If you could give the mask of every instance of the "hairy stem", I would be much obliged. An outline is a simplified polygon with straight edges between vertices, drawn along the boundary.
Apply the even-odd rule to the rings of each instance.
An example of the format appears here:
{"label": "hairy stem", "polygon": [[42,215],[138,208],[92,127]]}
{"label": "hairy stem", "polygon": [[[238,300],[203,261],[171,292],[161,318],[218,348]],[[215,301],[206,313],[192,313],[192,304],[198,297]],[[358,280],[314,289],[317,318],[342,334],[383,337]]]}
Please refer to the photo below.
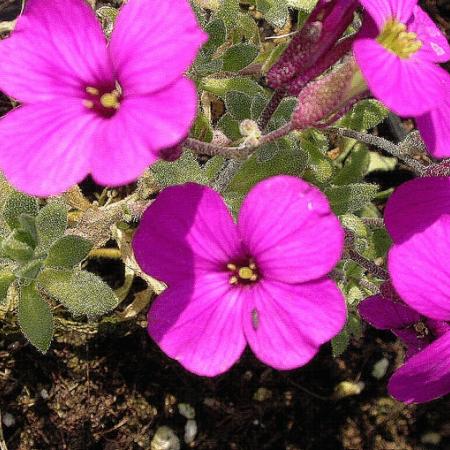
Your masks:
{"label": "hairy stem", "polygon": [[387,271],[373,262],[369,260],[355,250],[351,248],[347,248],[347,257],[355,262],[371,274],[376,277],[383,280],[388,280],[389,276]]}
{"label": "hairy stem", "polygon": [[338,136],[348,137],[383,150],[395,157],[396,157],[407,165],[417,174],[421,177],[425,172],[426,167],[413,158],[402,152],[398,146],[383,138],[366,133],[356,131],[342,128],[329,128],[330,132],[335,132]]}
{"label": "hairy stem", "polygon": [[258,125],[263,132],[268,124],[272,116],[276,110],[283,99],[286,95],[285,91],[281,90],[275,90],[270,100],[264,109],[260,116],[258,120]]}

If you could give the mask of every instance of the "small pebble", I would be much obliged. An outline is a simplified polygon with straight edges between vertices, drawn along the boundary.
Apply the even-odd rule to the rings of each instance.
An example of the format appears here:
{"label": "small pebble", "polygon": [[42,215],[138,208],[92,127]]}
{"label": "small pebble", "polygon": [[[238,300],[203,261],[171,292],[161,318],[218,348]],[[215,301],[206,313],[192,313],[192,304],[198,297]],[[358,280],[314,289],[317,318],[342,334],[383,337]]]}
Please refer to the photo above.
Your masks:
{"label": "small pebble", "polygon": [[186,423],[185,428],[184,439],[185,443],[189,445],[190,444],[194,441],[198,431],[198,429],[196,421],[192,419],[188,419]]}
{"label": "small pebble", "polygon": [[179,403],[178,406],[179,413],[187,419],[194,419],[195,417],[195,410],[190,404],[184,403]]}
{"label": "small pebble", "polygon": [[46,389],[42,389],[40,392],[40,394],[42,398],[42,399],[47,400],[49,398],[49,394],[47,390]]}
{"label": "small pebble", "polygon": [[429,432],[424,434],[421,436],[421,441],[423,444],[438,445],[441,443],[442,437],[439,433],[433,432]]}
{"label": "small pebble", "polygon": [[180,441],[179,439],[172,429],[166,426],[160,426],[157,430],[151,442],[151,450],[180,450]]}
{"label": "small pebble", "polygon": [[334,391],[333,398],[337,400],[347,397],[357,395],[361,393],[365,386],[363,382],[356,383],[351,381],[343,381],[336,386]]}
{"label": "small pebble", "polygon": [[261,402],[268,400],[272,397],[272,392],[269,390],[263,387],[261,387],[254,393],[253,398],[255,400]]}
{"label": "small pebble", "polygon": [[389,360],[386,358],[382,358],[374,364],[373,368],[372,373],[371,373],[373,377],[379,380],[383,378],[386,374],[387,370],[389,366]]}
{"label": "small pebble", "polygon": [[15,423],[15,419],[13,415],[9,413],[4,413],[2,416],[2,420],[4,425],[7,427],[12,427]]}

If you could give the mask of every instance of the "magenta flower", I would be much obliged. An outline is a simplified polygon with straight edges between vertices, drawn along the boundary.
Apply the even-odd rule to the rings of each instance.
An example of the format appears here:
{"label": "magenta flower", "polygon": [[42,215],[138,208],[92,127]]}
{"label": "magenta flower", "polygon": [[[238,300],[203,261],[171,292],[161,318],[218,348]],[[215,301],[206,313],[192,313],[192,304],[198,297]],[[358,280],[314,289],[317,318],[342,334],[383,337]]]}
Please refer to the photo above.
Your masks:
{"label": "magenta flower", "polygon": [[397,371],[390,384],[391,393],[397,398],[405,402],[421,402],[428,401],[450,392],[450,334],[448,324],[450,320],[450,268],[448,262],[450,258],[450,178],[444,177],[431,177],[412,180],[400,186],[394,193],[388,202],[385,212],[385,223],[394,243],[389,253],[388,266],[393,285],[401,298],[407,305],[424,317],[433,341],[428,347],[408,360],[406,364]]}
{"label": "magenta flower", "polygon": [[437,398],[450,392],[450,370],[448,363],[450,340],[450,325],[443,321],[434,320],[423,316],[402,302],[391,288],[393,295],[384,293],[365,299],[358,307],[361,316],[375,328],[390,330],[407,346],[406,363],[394,373],[389,382],[388,387],[390,394],[399,400],[407,403],[428,401]]}
{"label": "magenta flower", "polygon": [[207,38],[199,27],[187,0],[129,0],[121,9],[108,45],[93,11],[84,0],[28,0],[23,14],[19,19],[12,36],[0,42],[0,89],[23,104],[0,120],[0,167],[10,182],[19,189],[33,195],[45,196],[61,193],[90,173],[97,182],[104,185],[121,185],[135,180],[159,155],[160,150],[178,143],[187,133],[195,116],[197,102],[194,84],[182,76]]}
{"label": "magenta flower", "polygon": [[444,98],[443,102],[438,108],[415,118],[417,126],[430,154],[437,158],[450,157],[450,75],[447,74],[444,80],[447,86],[445,90],[442,94]]}
{"label": "magenta flower", "polygon": [[180,362],[185,368],[199,375],[214,376],[226,371],[237,361],[248,343],[258,358],[265,363],[278,369],[292,369],[306,364],[317,352],[320,346],[338,333],[345,323],[345,304],[339,289],[327,276],[341,257],[344,233],[326,198],[318,189],[295,177],[279,176],[262,181],[251,190],[244,201],[236,224],[219,194],[207,187],[191,183],[165,189],[145,213],[132,243],[137,261],[145,272],[168,283],[168,289],[155,300],[148,313],[148,332],[166,354]]}
{"label": "magenta flower", "polygon": [[444,80],[448,75],[437,63],[448,61],[450,57],[450,47],[445,37],[429,17],[417,4],[417,0],[359,0],[367,12],[362,28],[354,45],[354,53],[363,75],[373,95],[398,114],[417,116],[436,109],[442,104],[445,90]]}

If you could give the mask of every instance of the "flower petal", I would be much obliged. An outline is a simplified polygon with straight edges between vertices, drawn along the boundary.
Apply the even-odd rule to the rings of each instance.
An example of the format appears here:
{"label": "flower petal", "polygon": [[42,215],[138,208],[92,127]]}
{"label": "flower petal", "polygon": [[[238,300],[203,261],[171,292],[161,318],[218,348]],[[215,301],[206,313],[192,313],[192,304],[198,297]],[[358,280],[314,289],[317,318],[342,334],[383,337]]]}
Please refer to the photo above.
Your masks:
{"label": "flower petal", "polygon": [[402,59],[382,46],[374,40],[369,38],[361,38],[356,40],[353,46],[355,57],[369,88],[374,96],[399,115],[419,115],[436,108],[443,102],[442,94],[445,90],[444,80],[448,75],[442,68],[419,57],[419,52],[408,59]]}
{"label": "flower petal", "polygon": [[432,343],[419,353],[412,357],[401,367],[395,373],[391,378],[389,382],[388,389],[390,394],[397,399],[405,403],[421,403],[430,401],[450,393],[450,333],[448,333]]}
{"label": "flower petal", "polygon": [[440,320],[450,320],[450,267],[448,263],[450,256],[450,216],[443,216],[423,231],[414,235],[408,240],[399,244],[395,244],[390,250],[388,260],[388,266],[392,281],[397,292],[406,303],[424,316]]}
{"label": "flower petal", "polygon": [[177,360],[188,370],[198,375],[207,376],[216,376],[228,370],[240,357],[246,345],[242,324],[242,307],[241,290],[230,285],[226,274],[209,274],[197,278],[193,284],[185,283],[171,287],[158,297],[151,307],[148,314],[148,331],[150,335],[167,355]]}
{"label": "flower petal", "polygon": [[111,82],[113,74],[107,51],[106,40],[94,13],[85,1],[77,0],[27,0],[23,13],[10,37],[0,42],[0,89],[9,95],[23,102],[28,103],[48,100],[55,97],[81,97],[86,87]]}
{"label": "flower petal", "polygon": [[412,14],[415,6],[418,0],[360,0],[361,4],[375,21],[380,28],[382,28],[386,21],[392,18],[394,18],[403,23],[406,23]]}
{"label": "flower petal", "polygon": [[398,337],[407,348],[406,359],[408,359],[424,349],[425,347],[429,345],[430,341],[419,337],[417,333],[414,328],[408,328],[404,329],[399,329],[392,332]]}
{"label": "flower petal", "polygon": [[431,62],[442,63],[448,61],[450,58],[450,46],[444,34],[439,29],[429,16],[417,5],[414,10],[412,23],[408,27],[408,32],[416,32],[418,39],[422,42],[422,46],[418,53],[422,59],[425,59]]}
{"label": "flower petal", "polygon": [[320,346],[334,337],[343,328],[346,318],[345,302],[341,293],[334,282],[326,278],[303,284],[288,284],[275,281],[262,281],[249,291],[243,312],[244,333],[250,346],[257,357],[266,364],[278,369],[287,370],[302,366],[311,360],[318,351]]}
{"label": "flower petal", "polygon": [[395,302],[380,295],[376,295],[367,298],[358,305],[358,310],[363,319],[369,323],[374,327],[380,329],[398,329],[406,327],[420,321],[420,315],[415,311],[406,305]]}
{"label": "flower petal", "polygon": [[344,232],[337,218],[331,211],[327,198],[316,188],[299,178],[287,176],[277,176],[265,180],[257,184],[246,197],[241,208],[238,221],[238,226],[243,240],[264,278],[269,278],[291,283],[304,282],[319,278],[331,271],[340,258],[343,247]]}
{"label": "flower petal", "polygon": [[[92,160],[92,173],[95,180],[101,185],[122,185],[136,180],[150,164],[158,159],[160,150],[176,144],[187,135],[195,117],[197,106],[197,97],[194,85],[190,80],[181,78],[173,84],[158,92],[144,96],[125,96],[118,111],[112,118],[104,121],[103,125],[98,131],[98,146]],[[174,106],[180,104],[184,106],[175,110]]]}
{"label": "flower petal", "polygon": [[136,259],[145,272],[169,284],[185,283],[187,279],[192,279],[202,273],[209,272],[213,273],[226,271],[226,265],[236,260],[241,254],[241,243],[231,215],[219,194],[207,187],[192,183],[169,187],[162,191],[145,212],[133,240],[133,247]]}
{"label": "flower petal", "polygon": [[68,100],[63,103],[55,102],[45,102],[33,105],[20,106],[0,119],[0,140],[2,144],[0,150],[0,167],[9,181],[19,190],[31,195],[46,196],[60,194],[73,185],[81,181],[89,172],[89,163],[94,143],[92,138],[99,123],[88,113],[79,100]]}
{"label": "flower petal", "polygon": [[400,243],[408,239],[416,233],[419,233],[431,225],[444,214],[449,216],[450,212],[450,178],[446,177],[425,177],[412,180],[405,183],[398,187],[388,201],[384,213],[384,218],[387,230],[396,243]]}
{"label": "flower petal", "polygon": [[207,36],[201,29],[187,0],[153,0],[149,1],[129,0],[121,9],[115,24],[110,43],[111,56],[121,84],[127,94],[138,94],[154,92],[170,84],[184,73],[193,61],[200,47],[207,40]]}
{"label": "flower petal", "polygon": [[[416,122],[417,126],[430,154],[436,158],[450,157],[450,82],[448,83],[448,89],[445,94],[445,100],[440,107],[420,116],[416,117]],[[450,80],[450,76],[446,78]]]}

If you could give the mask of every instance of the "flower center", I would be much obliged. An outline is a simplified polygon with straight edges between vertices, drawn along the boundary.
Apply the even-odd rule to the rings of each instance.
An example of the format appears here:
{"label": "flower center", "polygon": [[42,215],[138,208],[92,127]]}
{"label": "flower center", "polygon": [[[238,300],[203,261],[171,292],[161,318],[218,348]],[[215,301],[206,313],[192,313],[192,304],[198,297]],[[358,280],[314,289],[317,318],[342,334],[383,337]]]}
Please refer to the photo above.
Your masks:
{"label": "flower center", "polygon": [[385,48],[403,59],[407,59],[418,51],[422,46],[422,42],[417,39],[417,34],[413,32],[408,32],[406,25],[393,19],[389,19],[385,24],[383,29],[377,38],[377,42]]}
{"label": "flower center", "polygon": [[254,282],[258,280],[258,272],[255,264],[251,261],[245,266],[241,266],[233,263],[227,264],[227,268],[231,273],[229,283],[233,285],[240,284],[249,284]]}
{"label": "flower center", "polygon": [[98,114],[104,117],[112,117],[120,107],[120,101],[122,96],[121,87],[117,84],[115,88],[100,88],[89,86],[85,87],[86,97],[82,102],[85,107],[94,111]]}

